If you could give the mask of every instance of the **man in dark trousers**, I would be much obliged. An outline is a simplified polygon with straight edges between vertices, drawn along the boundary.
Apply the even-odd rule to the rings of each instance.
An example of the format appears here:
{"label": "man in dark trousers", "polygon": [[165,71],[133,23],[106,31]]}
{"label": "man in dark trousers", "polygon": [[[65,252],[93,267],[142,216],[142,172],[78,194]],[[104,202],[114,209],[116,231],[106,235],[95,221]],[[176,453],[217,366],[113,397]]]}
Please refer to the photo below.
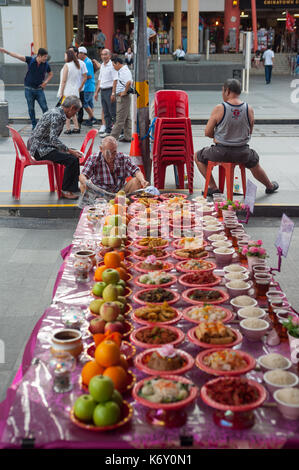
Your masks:
{"label": "man in dark trousers", "polygon": [[101,100],[102,108],[104,112],[104,116],[106,127],[106,131],[100,136],[104,137],[110,135],[112,130],[112,126],[116,119],[116,87],[117,83],[118,75],[113,66],[111,59],[111,52],[107,49],[103,49],[101,53],[101,57],[103,61],[101,65],[99,77],[97,86],[95,94],[95,99],[97,102],[99,92],[101,92]]}
{"label": "man in dark trousers", "polygon": [[47,112],[48,108],[44,90],[47,85],[53,76],[50,66],[47,61],[48,59],[48,51],[43,48],[39,49],[36,57],[24,56],[16,53],[10,52],[0,47],[0,52],[1,52],[28,64],[28,70],[24,80],[25,90],[25,95],[27,102],[29,115],[32,123],[32,130],[36,127],[37,122],[35,112],[35,100],[39,103],[43,113]]}

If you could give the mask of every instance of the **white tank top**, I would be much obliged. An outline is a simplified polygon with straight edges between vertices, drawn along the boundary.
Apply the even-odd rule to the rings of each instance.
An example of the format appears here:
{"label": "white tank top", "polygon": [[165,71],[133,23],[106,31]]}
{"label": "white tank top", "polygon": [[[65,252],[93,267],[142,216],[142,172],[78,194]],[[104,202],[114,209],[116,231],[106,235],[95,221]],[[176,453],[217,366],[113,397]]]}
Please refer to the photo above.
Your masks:
{"label": "white tank top", "polygon": [[250,124],[248,112],[248,103],[242,103],[239,105],[233,105],[229,103],[225,102],[221,104],[223,104],[224,108],[224,114],[222,119],[217,125],[214,132],[214,137],[217,142],[225,146],[235,146],[237,147],[246,145],[250,139]]}
{"label": "white tank top", "polygon": [[[79,87],[82,81],[81,68],[77,68],[74,62],[70,62],[65,64],[65,65],[68,69],[68,74],[66,83],[64,91],[64,96],[66,97],[71,96],[75,96],[79,97]],[[60,85],[58,93],[58,96],[60,96],[63,73],[63,67],[60,73]]]}

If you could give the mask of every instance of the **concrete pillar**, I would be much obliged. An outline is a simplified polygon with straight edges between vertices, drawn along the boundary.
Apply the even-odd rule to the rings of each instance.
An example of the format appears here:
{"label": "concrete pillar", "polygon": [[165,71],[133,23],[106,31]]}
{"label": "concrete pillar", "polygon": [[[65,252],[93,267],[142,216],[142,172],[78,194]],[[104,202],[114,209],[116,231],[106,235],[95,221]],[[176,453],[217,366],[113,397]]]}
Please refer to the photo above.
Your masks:
{"label": "concrete pillar", "polygon": [[199,28],[198,30],[199,22],[199,0],[188,0],[188,5],[187,28],[187,40],[188,54],[194,54],[198,55],[199,35]]}
{"label": "concrete pillar", "polygon": [[181,19],[182,11],[181,0],[174,0],[174,50],[175,50],[179,47],[177,46],[182,46],[182,42],[181,31],[182,29],[181,25],[182,23]]}
{"label": "concrete pillar", "polygon": [[230,28],[234,28],[236,33],[236,51],[239,52],[239,35],[240,17],[240,13],[239,0],[225,0],[224,27],[224,44],[226,44],[226,40],[229,35]]}
{"label": "concrete pillar", "polygon": [[113,0],[107,0],[107,6],[103,6],[103,0],[98,0],[98,26],[102,31],[106,37],[105,47],[113,51],[113,44],[114,24],[114,19]]}
{"label": "concrete pillar", "polygon": [[40,47],[47,48],[47,36],[46,21],[45,4],[45,0],[31,0],[32,20],[33,37],[34,47],[34,51],[37,55],[37,52]]}
{"label": "concrete pillar", "polygon": [[68,4],[69,5],[65,7],[65,28],[66,44],[66,48],[70,47],[72,43],[73,37],[73,1],[69,0]]}

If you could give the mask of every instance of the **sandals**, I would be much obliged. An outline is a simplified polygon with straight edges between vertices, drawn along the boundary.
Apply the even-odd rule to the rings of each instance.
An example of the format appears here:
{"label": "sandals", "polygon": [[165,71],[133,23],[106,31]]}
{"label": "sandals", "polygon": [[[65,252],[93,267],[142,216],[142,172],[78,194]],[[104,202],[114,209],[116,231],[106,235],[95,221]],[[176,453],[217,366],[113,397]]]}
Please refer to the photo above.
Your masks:
{"label": "sandals", "polygon": [[73,134],[80,134],[80,129],[74,129],[70,132]]}
{"label": "sandals", "polygon": [[66,135],[68,135],[72,134],[72,131],[71,130],[67,130],[63,133]]}
{"label": "sandals", "polygon": [[62,191],[62,198],[70,199],[74,200],[79,198],[80,197],[76,194],[68,191]]}
{"label": "sandals", "polygon": [[277,182],[273,181],[272,182],[273,188],[269,189],[267,188],[265,191],[266,194],[271,194],[278,190],[279,186],[279,184]]}

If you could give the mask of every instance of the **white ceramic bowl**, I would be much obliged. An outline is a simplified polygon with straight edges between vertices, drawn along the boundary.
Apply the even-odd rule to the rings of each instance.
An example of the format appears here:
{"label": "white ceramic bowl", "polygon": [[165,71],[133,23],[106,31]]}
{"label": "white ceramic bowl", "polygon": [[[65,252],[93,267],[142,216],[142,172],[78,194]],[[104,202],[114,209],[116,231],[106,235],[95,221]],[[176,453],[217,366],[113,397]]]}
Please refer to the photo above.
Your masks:
{"label": "white ceramic bowl", "polygon": [[[262,359],[268,355],[263,355],[258,358],[257,357],[257,362],[262,370],[262,371],[266,372],[270,370],[278,369],[278,368],[279,367],[272,367],[274,368],[268,367],[262,362]],[[283,356],[285,360],[286,365],[285,366],[280,368],[279,369],[283,370],[287,370],[292,367],[292,362],[287,358]]]}
{"label": "white ceramic bowl", "polygon": [[227,283],[226,282],[225,286],[231,298],[232,297],[236,297],[242,295],[247,295],[252,288],[252,284],[251,280],[250,282],[241,281],[245,284],[243,288],[241,287],[233,287],[234,285],[234,281],[231,281]]}
{"label": "white ceramic bowl", "polygon": [[213,252],[216,259],[216,262],[223,265],[223,264],[227,264],[231,263],[233,256],[235,252],[234,248],[224,247],[220,247],[215,249],[214,248]]}
{"label": "white ceramic bowl", "polygon": [[231,241],[219,240],[220,241],[216,241],[212,243],[213,248],[217,248],[226,247],[232,247],[232,243]]}
{"label": "white ceramic bowl", "polygon": [[207,238],[214,234],[218,234],[222,232],[224,229],[223,225],[219,225],[221,226],[216,226],[212,228],[213,227],[209,228],[205,227],[203,228],[204,236]]}
{"label": "white ceramic bowl", "polygon": [[[211,243],[213,243],[215,241],[219,240],[223,240],[227,241],[228,239],[225,235],[225,234],[226,233],[222,232],[218,234],[214,234],[208,237],[208,241]],[[216,237],[218,238],[215,238]]]}
{"label": "white ceramic bowl", "polygon": [[262,322],[263,326],[259,328],[251,328],[247,326],[246,325],[246,321],[249,320],[248,318],[243,320],[240,323],[240,328],[243,335],[250,341],[259,341],[266,333],[270,327],[270,325],[267,321],[260,319],[258,321]]}
{"label": "white ceramic bowl", "polygon": [[[234,298],[230,300],[230,304],[232,305],[234,311],[236,312],[241,308],[251,306],[257,306],[258,304],[258,303],[255,298],[250,297],[251,301],[252,301],[252,305],[242,305],[238,303],[235,302],[236,299]],[[250,296],[245,296],[248,297]]]}
{"label": "white ceramic bowl", "polygon": [[227,273],[223,276],[227,283],[228,282],[235,280],[240,280],[247,281],[249,278],[249,274],[244,272],[235,272],[237,273],[230,272],[232,273]]}
{"label": "white ceramic bowl", "polygon": [[298,385],[299,379],[297,375],[291,372],[287,371],[284,372],[286,372],[293,378],[293,382],[291,384],[285,385],[279,385],[272,382],[271,381],[269,377],[269,375],[272,371],[269,370],[264,374],[263,379],[265,383],[267,388],[272,394],[277,390],[279,390],[287,387],[288,388],[296,387]]}
{"label": "white ceramic bowl", "polygon": [[[245,307],[241,308],[237,311],[238,317],[241,320],[249,318],[265,319],[265,318],[267,314],[264,310],[258,307],[253,307],[249,306],[251,307]],[[246,315],[246,312],[250,309],[251,309],[254,308],[257,314],[257,316],[250,316]]]}
{"label": "white ceramic bowl", "polygon": [[[248,272],[248,271],[245,267],[238,264],[232,264],[234,265],[230,265],[223,268],[226,273],[233,272]],[[235,266],[234,267],[238,266],[238,271],[234,269],[231,268],[231,266]]]}
{"label": "white ceramic bowl", "polygon": [[295,420],[299,419],[299,404],[289,404],[282,401],[281,396],[281,392],[284,390],[293,390],[293,388],[289,388],[287,387],[275,391],[273,395],[273,397],[277,404],[277,406],[279,410],[284,417],[288,419]]}

